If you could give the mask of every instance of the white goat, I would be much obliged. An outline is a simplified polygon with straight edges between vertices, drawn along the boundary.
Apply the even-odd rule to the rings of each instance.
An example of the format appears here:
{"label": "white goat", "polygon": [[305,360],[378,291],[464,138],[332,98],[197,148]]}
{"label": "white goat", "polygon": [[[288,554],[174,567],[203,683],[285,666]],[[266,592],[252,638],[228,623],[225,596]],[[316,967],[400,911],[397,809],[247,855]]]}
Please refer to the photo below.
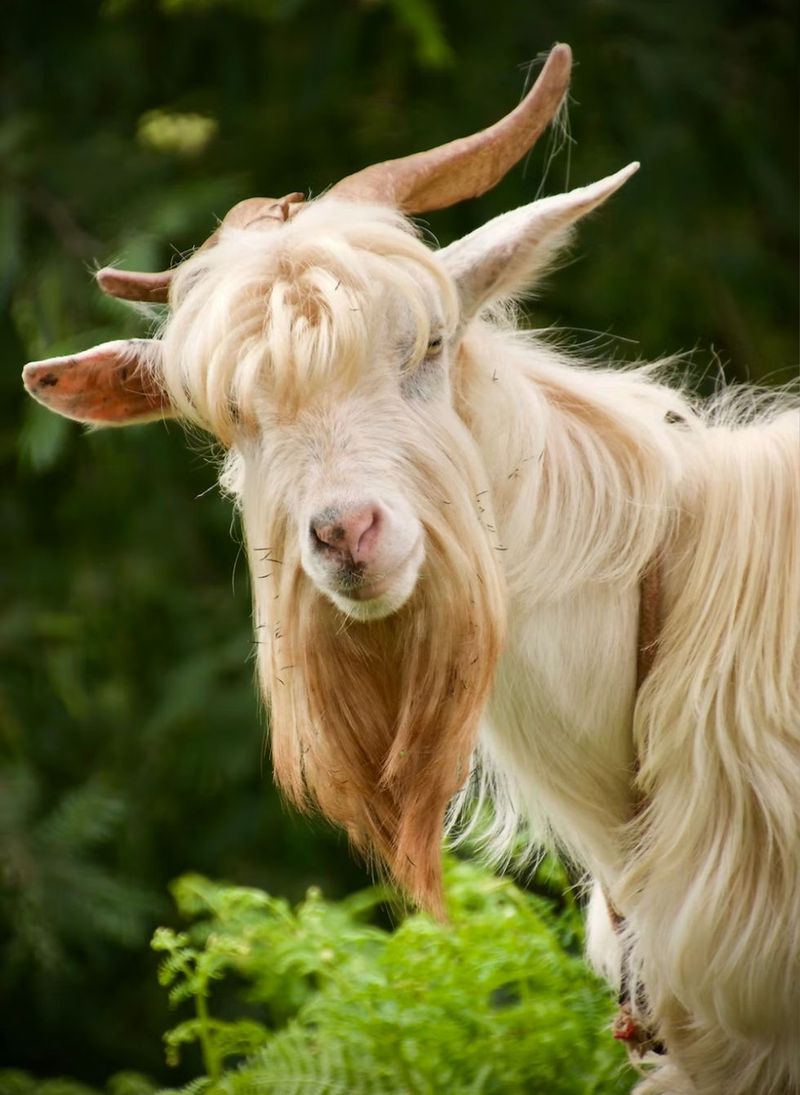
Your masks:
{"label": "white goat", "polygon": [[[536,841],[553,841],[597,880],[589,917],[591,959],[625,992],[630,1031],[653,1065],[639,1090],[701,1095],[783,1095],[800,1087],[800,929],[798,620],[800,611],[799,417],[779,398],[743,394],[699,409],[647,368],[629,371],[584,367],[533,334],[519,331],[496,303],[521,294],[551,258],[574,222],[604,201],[634,172],[636,164],[599,183],[507,213],[439,252],[425,248],[403,213],[441,206],[487,189],[530,144],[563,98],[570,51],[557,46],[527,103],[485,134],[351,177],[317,202],[253,200],[234,209],[211,241],[171,275],[100,274],[104,289],[129,298],[170,300],[171,312],[160,342],[110,343],[81,355],[26,366],[28,389],[54,409],[85,421],[120,422],[171,412],[214,433],[229,449],[223,479],[240,504],[252,570],[261,682],[271,705],[275,776],[295,803],[315,803],[364,850],[375,852],[420,902],[440,913],[440,845],[446,807],[478,759],[481,785],[494,804],[500,853],[529,825]],[[638,623],[644,573],[661,614],[660,630],[644,635]],[[637,648],[657,642],[651,672],[637,682]]]}

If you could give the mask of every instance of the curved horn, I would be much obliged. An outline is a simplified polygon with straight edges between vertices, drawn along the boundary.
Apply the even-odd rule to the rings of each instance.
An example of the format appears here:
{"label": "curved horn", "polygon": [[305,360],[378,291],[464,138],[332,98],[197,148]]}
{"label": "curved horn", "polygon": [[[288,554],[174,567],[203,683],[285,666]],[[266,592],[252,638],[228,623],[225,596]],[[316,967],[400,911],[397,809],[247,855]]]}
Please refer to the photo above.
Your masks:
{"label": "curved horn", "polygon": [[[157,303],[167,303],[174,270],[168,270],[156,273],[126,271],[111,267],[105,267],[97,272],[95,276],[98,285],[107,294],[119,299]],[[289,219],[304,202],[304,194],[293,192],[279,199],[267,198],[250,198],[239,202],[230,209],[218,227],[200,247],[204,248],[215,245],[222,227],[247,228],[259,221],[275,221],[281,223]]]}
{"label": "curved horn", "polygon": [[514,110],[492,126],[478,133],[421,153],[376,164],[344,179],[332,187],[328,194],[339,199],[390,204],[408,214],[416,214],[447,207],[467,199],[479,196],[493,187],[529,150],[556,114],[569,86],[572,58],[570,46],[558,43],[551,51],[534,87]]}
{"label": "curved horn", "polygon": [[155,273],[146,273],[121,270],[113,267],[106,267],[96,272],[95,277],[97,284],[106,294],[119,299],[135,301],[165,303],[168,299],[168,295],[172,277],[172,270]]}

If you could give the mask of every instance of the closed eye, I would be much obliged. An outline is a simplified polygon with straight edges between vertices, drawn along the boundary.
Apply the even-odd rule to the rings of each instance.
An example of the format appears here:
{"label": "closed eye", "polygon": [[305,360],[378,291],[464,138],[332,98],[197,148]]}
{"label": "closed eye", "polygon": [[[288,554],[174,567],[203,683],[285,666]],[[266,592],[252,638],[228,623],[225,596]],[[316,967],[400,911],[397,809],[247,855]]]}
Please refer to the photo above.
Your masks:
{"label": "closed eye", "polygon": [[439,353],[443,346],[443,338],[440,336],[430,340],[427,347],[427,355],[431,356]]}

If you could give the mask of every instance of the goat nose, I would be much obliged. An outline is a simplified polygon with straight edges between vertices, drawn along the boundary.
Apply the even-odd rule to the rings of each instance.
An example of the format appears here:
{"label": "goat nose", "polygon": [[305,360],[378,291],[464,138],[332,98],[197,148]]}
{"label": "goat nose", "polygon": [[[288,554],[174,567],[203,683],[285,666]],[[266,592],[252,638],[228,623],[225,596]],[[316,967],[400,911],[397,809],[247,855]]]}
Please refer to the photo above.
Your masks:
{"label": "goat nose", "polygon": [[382,518],[380,509],[374,505],[365,505],[344,510],[324,511],[311,519],[311,537],[315,547],[320,550],[329,550],[346,557],[357,563],[366,563],[373,553],[379,537]]}

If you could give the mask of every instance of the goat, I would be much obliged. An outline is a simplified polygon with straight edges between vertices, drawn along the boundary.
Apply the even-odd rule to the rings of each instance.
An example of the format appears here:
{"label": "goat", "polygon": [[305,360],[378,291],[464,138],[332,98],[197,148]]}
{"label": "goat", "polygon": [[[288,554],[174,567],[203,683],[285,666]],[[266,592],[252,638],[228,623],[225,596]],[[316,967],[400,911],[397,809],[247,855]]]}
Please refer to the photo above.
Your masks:
{"label": "goat", "polygon": [[[252,199],[233,208],[208,243],[173,271],[147,275],[107,269],[97,275],[102,289],[126,299],[169,301],[170,313],[159,340],[107,343],[83,354],[26,365],[25,384],[46,406],[81,421],[110,424],[173,415],[210,431],[228,450],[221,478],[241,509],[251,571],[261,685],[270,705],[273,767],[282,790],[302,809],[315,804],[366,853],[375,855],[419,903],[441,916],[440,845],[449,802],[463,803],[471,781],[495,805],[494,846],[502,855],[526,826],[534,843],[553,843],[596,880],[588,914],[590,960],[625,994],[627,1031],[651,1065],[637,1091],[776,1095],[800,1088],[800,956],[798,607],[800,603],[800,496],[797,491],[798,416],[787,397],[743,392],[700,407],[651,366],[627,370],[589,367],[517,325],[505,302],[529,288],[568,237],[573,224],[609,198],[636,171],[636,163],[600,182],[508,212],[440,251],[425,247],[407,216],[487,191],[522,156],[557,111],[568,85],[572,57],[564,45],[555,47],[532,92],[510,116],[476,136],[349,176],[317,201]],[[639,624],[648,602],[659,611],[657,627]]]}

